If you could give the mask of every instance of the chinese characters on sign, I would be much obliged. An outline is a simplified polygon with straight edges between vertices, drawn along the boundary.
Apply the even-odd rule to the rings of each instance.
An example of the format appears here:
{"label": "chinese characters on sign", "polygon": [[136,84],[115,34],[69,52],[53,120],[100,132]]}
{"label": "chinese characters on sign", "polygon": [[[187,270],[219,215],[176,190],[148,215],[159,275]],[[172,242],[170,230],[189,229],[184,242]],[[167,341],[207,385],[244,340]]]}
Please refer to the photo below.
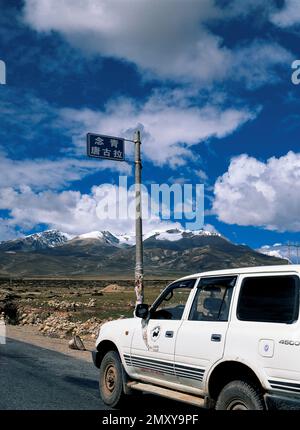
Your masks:
{"label": "chinese characters on sign", "polygon": [[87,154],[89,157],[109,159],[119,161],[124,161],[125,159],[124,143],[124,139],[109,136],[101,135],[91,133],[87,133]]}

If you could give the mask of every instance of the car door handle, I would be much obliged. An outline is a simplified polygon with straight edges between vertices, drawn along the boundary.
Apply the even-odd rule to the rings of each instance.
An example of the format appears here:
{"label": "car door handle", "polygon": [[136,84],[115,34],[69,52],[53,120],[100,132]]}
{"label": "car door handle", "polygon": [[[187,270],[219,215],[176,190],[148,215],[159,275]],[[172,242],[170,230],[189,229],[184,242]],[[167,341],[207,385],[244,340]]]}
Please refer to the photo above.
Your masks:
{"label": "car door handle", "polygon": [[172,338],[174,334],[174,332],[172,331],[166,331],[165,333],[165,337],[170,338]]}
{"label": "car door handle", "polygon": [[220,342],[221,340],[221,336],[222,338],[221,334],[212,334],[211,337],[211,341],[216,342]]}

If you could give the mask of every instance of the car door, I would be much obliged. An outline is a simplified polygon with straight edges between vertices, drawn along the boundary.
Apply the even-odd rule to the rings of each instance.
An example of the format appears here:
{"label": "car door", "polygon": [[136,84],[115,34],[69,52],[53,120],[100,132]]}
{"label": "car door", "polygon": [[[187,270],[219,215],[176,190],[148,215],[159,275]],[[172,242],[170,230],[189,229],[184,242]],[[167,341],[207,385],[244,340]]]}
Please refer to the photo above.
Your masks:
{"label": "car door", "polygon": [[195,284],[195,278],[182,281],[176,282],[167,287],[161,295],[151,307],[149,313],[149,318],[141,321],[134,333],[131,347],[130,360],[127,356],[127,363],[132,366],[137,377],[144,380],[159,380],[163,382],[177,382],[177,377],[174,370],[174,361],[175,343],[178,330],[182,322],[182,318],[186,304],[192,289]]}
{"label": "car door", "polygon": [[282,272],[273,272],[254,274],[247,274],[240,276],[239,285],[239,295],[235,297],[236,307],[236,312],[232,314],[229,332],[227,338],[225,352],[227,356],[239,357],[253,369],[259,369],[261,376],[267,384],[269,390],[281,390],[286,393],[291,394],[300,393],[300,363],[299,359],[300,335],[299,303],[300,289],[299,273],[287,270],[289,266],[283,266]]}
{"label": "car door", "polygon": [[175,350],[175,371],[181,384],[187,387],[203,390],[207,373],[213,364],[222,358],[228,326],[228,318],[233,290],[237,276],[227,276],[225,277],[209,277],[201,278],[194,297],[190,312],[182,323],[178,331]]}

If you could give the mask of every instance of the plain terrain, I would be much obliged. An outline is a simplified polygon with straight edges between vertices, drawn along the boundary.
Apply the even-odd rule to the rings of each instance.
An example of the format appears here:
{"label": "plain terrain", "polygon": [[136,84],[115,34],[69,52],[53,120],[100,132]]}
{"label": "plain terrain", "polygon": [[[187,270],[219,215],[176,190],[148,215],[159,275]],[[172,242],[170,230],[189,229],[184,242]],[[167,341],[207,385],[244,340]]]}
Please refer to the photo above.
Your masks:
{"label": "plain terrain", "polygon": [[[47,336],[70,339],[74,334],[78,334],[84,339],[93,341],[96,337],[100,326],[103,322],[114,319],[132,317],[135,305],[135,294],[132,280],[107,281],[103,280],[73,279],[31,279],[11,280],[0,280],[0,312],[4,310],[6,322],[11,325],[16,325],[36,327],[41,333]],[[150,280],[145,283],[145,302],[151,304],[171,280]]]}

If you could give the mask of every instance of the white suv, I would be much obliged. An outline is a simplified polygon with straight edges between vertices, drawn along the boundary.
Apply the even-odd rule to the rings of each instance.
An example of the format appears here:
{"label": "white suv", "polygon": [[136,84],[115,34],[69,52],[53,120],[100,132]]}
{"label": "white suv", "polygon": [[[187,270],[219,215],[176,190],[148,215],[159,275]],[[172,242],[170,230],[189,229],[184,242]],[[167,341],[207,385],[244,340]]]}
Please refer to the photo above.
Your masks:
{"label": "white suv", "polygon": [[160,395],[203,407],[227,410],[254,409],[300,409],[300,331],[299,308],[299,284],[300,266],[285,265],[237,269],[201,273],[182,278],[167,286],[150,308],[144,304],[137,306],[134,318],[113,321],[105,324],[101,327],[93,356],[94,363],[100,370],[100,394],[104,402],[111,407],[117,407],[125,396],[137,390]]}

